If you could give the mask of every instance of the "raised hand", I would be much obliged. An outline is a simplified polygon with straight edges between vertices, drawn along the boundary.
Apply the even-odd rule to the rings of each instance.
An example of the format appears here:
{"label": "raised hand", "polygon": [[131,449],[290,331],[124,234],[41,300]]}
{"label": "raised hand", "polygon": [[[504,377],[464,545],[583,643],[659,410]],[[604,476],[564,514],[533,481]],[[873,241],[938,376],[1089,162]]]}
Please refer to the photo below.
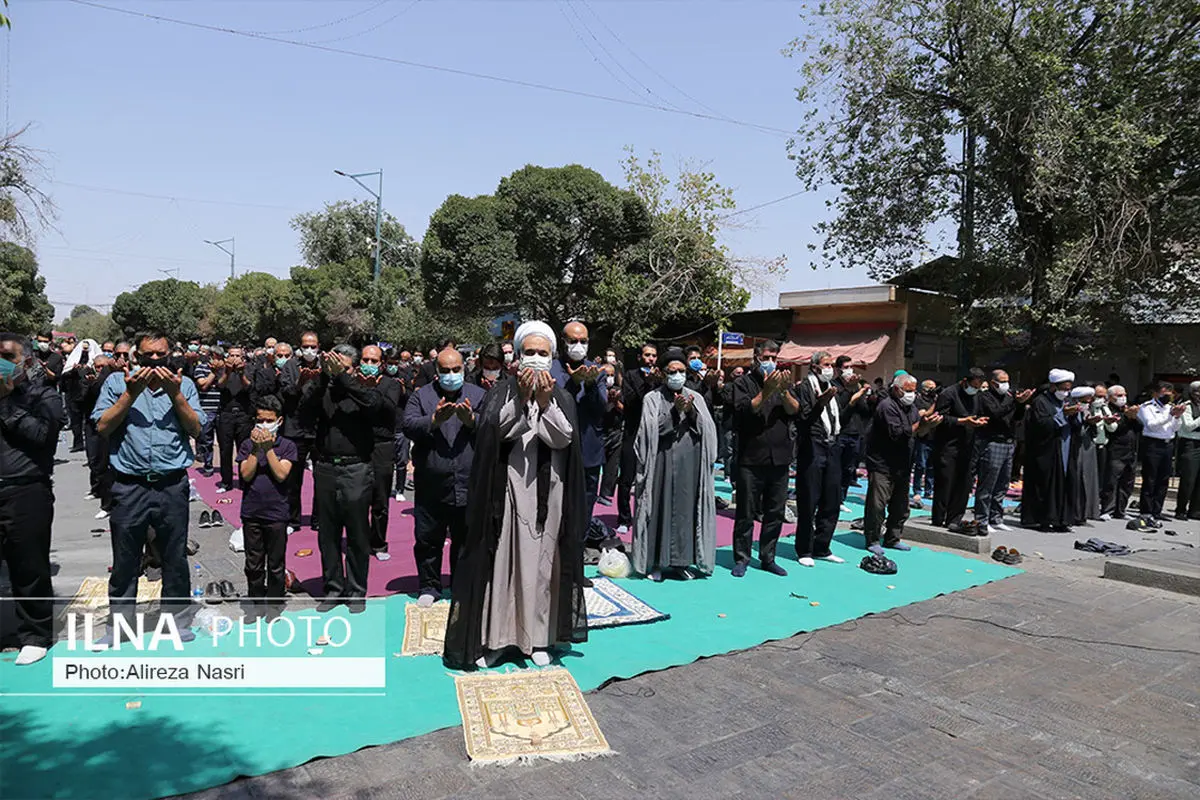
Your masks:
{"label": "raised hand", "polygon": [[688,405],[688,399],[686,395],[682,393],[676,395],[673,401],[675,409],[681,414],[686,412]]}
{"label": "raised hand", "polygon": [[1016,394],[1016,400],[1021,403],[1025,403],[1032,397],[1034,393],[1034,389],[1026,389]]}
{"label": "raised hand", "polygon": [[326,369],[330,374],[335,376],[346,371],[346,364],[338,353],[330,352],[325,352],[323,356],[324,365]]}
{"label": "raised hand", "polygon": [[456,411],[456,405],[447,401],[445,398],[440,398],[433,416],[433,423],[435,427],[439,426],[450,418]]}
{"label": "raised hand", "polygon": [[164,389],[173,399],[181,393],[182,375],[182,370],[173,371],[166,367],[157,367],[154,371],[160,388]]}
{"label": "raised hand", "polygon": [[519,392],[523,402],[528,403],[531,399],[535,390],[536,373],[531,369],[526,368],[520,371],[518,375],[518,384]]}
{"label": "raised hand", "polygon": [[1187,405],[1182,403],[1174,406],[1172,409],[1171,413],[1173,417],[1181,417],[1185,411]]}
{"label": "raised hand", "polygon": [[462,402],[453,405],[454,411],[462,422],[467,422],[471,419],[473,412],[469,398],[464,398]]}
{"label": "raised hand", "polygon": [[144,390],[149,387],[154,370],[149,368],[139,368],[133,371],[127,366],[123,371],[125,376],[126,390],[132,397],[137,397]]}
{"label": "raised hand", "polygon": [[1127,418],[1133,419],[1137,418],[1140,405],[1133,405],[1131,406],[1127,406],[1124,413]]}
{"label": "raised hand", "polygon": [[547,407],[552,396],[552,391],[555,384],[554,379],[547,370],[536,373],[537,384],[535,391],[535,399],[539,406],[543,409]]}

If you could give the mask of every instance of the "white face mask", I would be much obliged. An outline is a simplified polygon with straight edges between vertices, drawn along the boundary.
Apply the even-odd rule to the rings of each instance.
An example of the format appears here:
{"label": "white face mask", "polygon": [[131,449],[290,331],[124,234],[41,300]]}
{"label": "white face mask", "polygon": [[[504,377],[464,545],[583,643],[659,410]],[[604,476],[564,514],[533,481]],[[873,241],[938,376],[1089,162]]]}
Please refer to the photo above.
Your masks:
{"label": "white face mask", "polygon": [[274,435],[279,428],[281,423],[278,420],[272,423],[268,423],[260,422],[256,423],[256,427],[269,433]]}
{"label": "white face mask", "polygon": [[844,368],[841,373],[842,378],[848,380],[854,376],[854,370],[851,368]]}
{"label": "white face mask", "polygon": [[916,395],[916,391],[904,392],[899,399],[904,406],[911,406],[915,403]]}
{"label": "white face mask", "polygon": [[551,360],[549,356],[533,355],[522,355],[520,365],[521,369],[531,369],[535,371],[549,371]]}
{"label": "white face mask", "polygon": [[1009,390],[1010,386],[1010,382],[1000,382],[995,385],[996,390],[1001,394],[1007,394]]}
{"label": "white face mask", "polygon": [[1095,398],[1092,403],[1094,408],[1102,408],[1106,403],[1106,398]]}
{"label": "white face mask", "polygon": [[423,363],[423,357],[419,355],[413,356],[413,363],[419,365]]}
{"label": "white face mask", "polygon": [[583,343],[569,343],[566,348],[568,359],[574,362],[578,362],[584,360],[587,354],[587,344]]}
{"label": "white face mask", "polygon": [[485,369],[482,371],[483,377],[487,380],[492,381],[496,380],[499,376],[501,371],[498,369],[493,370]]}
{"label": "white face mask", "polygon": [[1111,399],[1114,405],[1119,408],[1125,407],[1127,403],[1127,398],[1124,394],[1120,396],[1115,396]]}
{"label": "white face mask", "polygon": [[606,358],[607,363],[614,366],[617,364],[617,359],[615,355],[608,355]]}
{"label": "white face mask", "polygon": [[678,391],[682,389],[686,381],[686,373],[673,372],[675,373],[668,373],[666,381],[668,388],[674,391]]}
{"label": "white face mask", "polygon": [[300,350],[301,355],[310,358],[315,358],[318,354],[318,349],[313,347],[302,347]]}
{"label": "white face mask", "polygon": [[514,354],[511,352],[505,352],[503,359],[506,364],[511,364],[514,359]]}
{"label": "white face mask", "polygon": [[1056,390],[1054,394],[1057,399],[1061,401],[1066,399],[1069,395],[1069,390]]}
{"label": "white face mask", "polygon": [[834,368],[830,366],[821,367],[820,376],[821,380],[828,382],[832,380],[834,376]]}

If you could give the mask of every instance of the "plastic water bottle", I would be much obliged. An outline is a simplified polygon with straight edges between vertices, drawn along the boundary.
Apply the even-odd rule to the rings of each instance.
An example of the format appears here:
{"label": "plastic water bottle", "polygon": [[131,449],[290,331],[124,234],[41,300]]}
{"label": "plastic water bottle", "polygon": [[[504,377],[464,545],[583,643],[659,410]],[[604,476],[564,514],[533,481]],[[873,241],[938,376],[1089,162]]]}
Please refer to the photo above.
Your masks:
{"label": "plastic water bottle", "polygon": [[202,575],[201,566],[197,563],[194,567],[194,574],[192,594],[193,599],[200,602],[203,598]]}

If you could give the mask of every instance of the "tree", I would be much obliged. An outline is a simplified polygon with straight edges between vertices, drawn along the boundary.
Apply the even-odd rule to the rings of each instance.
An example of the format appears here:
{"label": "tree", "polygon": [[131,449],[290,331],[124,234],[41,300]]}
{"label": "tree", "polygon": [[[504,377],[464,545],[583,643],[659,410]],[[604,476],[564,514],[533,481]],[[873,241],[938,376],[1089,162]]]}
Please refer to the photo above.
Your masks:
{"label": "tree", "polygon": [[89,338],[102,343],[106,340],[113,339],[120,335],[120,330],[108,314],[104,314],[87,305],[77,305],[72,311],[70,316],[61,323],[61,329],[73,333],[81,339]]}
{"label": "tree", "polygon": [[[310,267],[319,267],[326,264],[346,264],[362,259],[374,264],[375,233],[375,203],[367,201],[339,201],[326,204],[322,212],[308,212],[297,215],[291,222],[292,228],[300,233],[300,250],[305,264]],[[419,251],[416,243],[401,224],[391,215],[384,211],[381,223],[381,268],[393,267],[412,270],[418,265]]]}
{"label": "tree", "polygon": [[115,300],[112,309],[112,319],[128,338],[138,333],[159,330],[163,331],[174,341],[183,341],[199,332],[201,319],[205,316],[206,291],[196,283],[180,281],[173,278],[148,282],[132,292],[121,293]]}
{"label": "tree", "polygon": [[1166,280],[1200,252],[1200,6],[1186,0],[1140,3],[1129,0],[957,0],[899,3],[892,0],[831,0],[809,12],[814,35],[793,43],[792,52],[805,54],[799,98],[806,112],[791,150],[799,177],[810,189],[827,182],[838,187],[831,218],[819,223],[825,260],[866,269],[882,280],[906,269],[927,245],[930,231],[957,224],[961,270],[955,291],[966,306],[980,298],[1017,298],[1006,318],[1031,329],[1036,360],[1045,362],[1070,330],[1098,326],[1099,315],[1134,292],[1187,283]]}
{"label": "tree", "polygon": [[674,180],[663,171],[659,154],[653,152],[644,164],[629,147],[623,165],[627,186],[646,206],[651,220],[650,235],[607,263],[604,276],[597,287],[590,317],[611,324],[614,342],[634,347],[663,326],[719,323],[744,308],[750,297],[746,287],[754,287],[782,271],[783,259],[736,258],[718,240],[718,235],[736,206],[732,191],[718,183],[713,174],[695,165],[684,164]]}
{"label": "tree", "polygon": [[452,195],[432,217],[422,250],[421,268],[427,306],[438,313],[469,311],[482,318],[517,309],[523,316],[543,319],[557,329],[570,318],[587,314],[609,260],[649,235],[650,222],[644,206],[632,192],[614,187],[595,171],[577,165],[555,168],[528,166],[503,179],[494,196],[470,198]]}
{"label": "tree", "polygon": [[214,334],[220,339],[233,342],[258,343],[270,336],[289,341],[297,341],[307,317],[303,296],[291,281],[260,272],[248,272],[228,281],[215,302],[213,317]]}
{"label": "tree", "polygon": [[0,330],[23,334],[32,334],[49,328],[53,317],[53,308],[45,294],[45,279],[39,275],[37,261],[33,252],[27,248],[11,242],[0,241]]}
{"label": "tree", "polygon": [[36,178],[44,171],[38,152],[20,140],[27,130],[27,126],[0,136],[0,235],[27,243],[32,242],[34,231],[50,222],[54,214],[54,207],[49,197],[36,186]]}
{"label": "tree", "polygon": [[307,312],[306,324],[316,332],[323,342],[343,342],[367,334],[372,327],[369,307],[371,302],[373,262],[362,257],[346,263],[332,262],[313,267],[297,266],[291,269],[291,280]]}

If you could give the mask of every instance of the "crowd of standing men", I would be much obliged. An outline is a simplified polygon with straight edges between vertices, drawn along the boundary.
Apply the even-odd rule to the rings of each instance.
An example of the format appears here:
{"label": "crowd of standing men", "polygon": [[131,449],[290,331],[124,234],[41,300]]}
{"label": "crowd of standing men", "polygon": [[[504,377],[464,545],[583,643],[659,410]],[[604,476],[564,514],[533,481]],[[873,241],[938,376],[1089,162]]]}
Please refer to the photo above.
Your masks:
{"label": "crowd of standing men", "polygon": [[[593,362],[587,326],[573,321],[557,334],[541,323],[526,323],[512,341],[495,342],[466,355],[450,340],[424,356],[399,347],[337,345],[325,351],[315,332],[304,332],[296,347],[271,339],[252,350],[144,333],[129,344],[0,335],[0,535],[19,610],[22,664],[39,660],[51,643],[49,540],[53,517],[52,461],[62,427],[69,427],[72,451],[86,451],[98,518],[110,518],[114,558],[108,593],[114,618],[133,609],[138,577],[149,565],[162,569],[164,610],[184,612],[191,598],[187,534],[190,467],[218,480],[217,492],[240,489],[248,593],[269,614],[285,593],[285,537],[302,526],[301,494],[309,461],[314,488],[310,524],[317,531],[324,585],[323,611],[344,603],[353,612],[364,608],[370,559],[387,560],[390,501],[406,499],[411,461],[419,603],[429,605],[442,595],[443,549],[449,538],[451,586],[472,599],[474,625],[450,662],[468,664],[514,646],[527,653],[580,637],[576,597],[542,598],[583,584],[581,546],[609,534],[591,515],[595,504],[616,505],[619,533],[633,533],[635,569],[657,581],[712,573],[715,511],[725,503],[713,495],[713,463],[719,461],[735,489],[733,576],[742,577],[751,564],[755,523],[759,523],[758,567],[786,576],[775,556],[790,495],[796,502],[795,556],[802,567],[844,561],[830,549],[834,529],[863,463],[868,477],[863,534],[873,556],[908,548],[901,538],[910,510],[932,498],[932,523],[968,534],[1007,529],[1002,502],[1023,468],[1022,524],[1049,532],[1126,513],[1139,450],[1142,464],[1141,525],[1160,520],[1173,462],[1181,478],[1176,516],[1200,518],[1200,381],[1188,387],[1188,402],[1173,403],[1174,386],[1160,383],[1136,406],[1119,383],[1085,386],[1066,370],[1054,370],[1040,389],[1013,390],[1005,370],[970,369],[960,382],[943,388],[898,370],[889,382],[865,380],[849,356],[817,351],[799,371],[778,364],[779,344],[760,340],[750,365],[717,371],[698,346],[664,351],[647,342],[624,372],[614,349]],[[973,493],[974,522],[963,519]],[[556,631],[546,620],[571,619]],[[574,543],[560,548],[559,529]],[[513,549],[496,556],[500,540]]]}

